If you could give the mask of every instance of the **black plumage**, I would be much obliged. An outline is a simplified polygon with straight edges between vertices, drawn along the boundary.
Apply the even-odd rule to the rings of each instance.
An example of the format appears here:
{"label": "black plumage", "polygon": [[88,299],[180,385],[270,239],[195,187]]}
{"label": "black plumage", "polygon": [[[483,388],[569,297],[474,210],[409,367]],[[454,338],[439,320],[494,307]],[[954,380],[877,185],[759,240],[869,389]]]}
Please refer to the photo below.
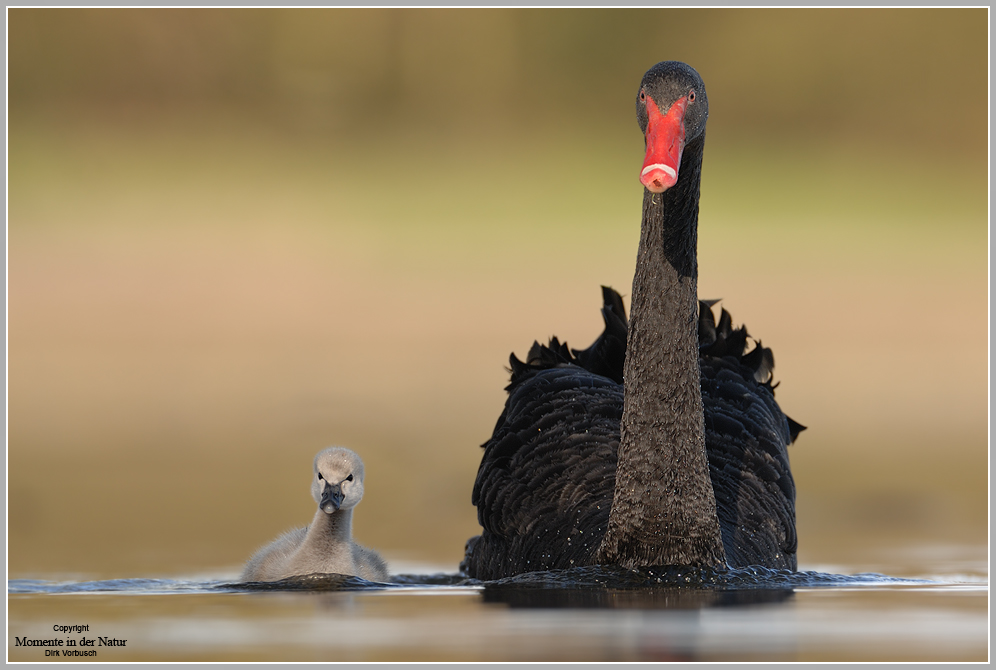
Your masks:
{"label": "black plumage", "polygon": [[[484,532],[471,540],[461,569],[474,577],[491,578],[533,571],[592,564],[605,531],[612,503],[623,400],[622,372],[626,349],[626,317],[621,296],[611,288],[602,287],[604,331],[586,350],[571,350],[554,336],[547,345],[534,343],[524,363],[512,354],[508,401],[485,448],[472,496]],[[796,569],[795,491],[786,448],[804,427],[784,415],[774,399],[772,351],[758,343],[747,352],[749,336],[745,327],[735,329],[725,308],[717,325],[711,307],[716,301],[700,301],[698,332],[707,453],[727,561],[732,568],[754,565]]]}

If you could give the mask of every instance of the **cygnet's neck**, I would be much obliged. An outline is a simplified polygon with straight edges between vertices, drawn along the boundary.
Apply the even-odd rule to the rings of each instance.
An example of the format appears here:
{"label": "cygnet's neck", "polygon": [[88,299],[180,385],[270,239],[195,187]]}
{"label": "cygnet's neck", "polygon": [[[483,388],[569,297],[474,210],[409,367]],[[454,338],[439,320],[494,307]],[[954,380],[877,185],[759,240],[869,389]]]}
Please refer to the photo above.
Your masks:
{"label": "cygnet's neck", "polygon": [[322,546],[326,545],[330,547],[351,541],[352,508],[338,510],[332,514],[328,514],[318,508],[312,522],[309,526],[306,534],[304,543],[313,546]]}

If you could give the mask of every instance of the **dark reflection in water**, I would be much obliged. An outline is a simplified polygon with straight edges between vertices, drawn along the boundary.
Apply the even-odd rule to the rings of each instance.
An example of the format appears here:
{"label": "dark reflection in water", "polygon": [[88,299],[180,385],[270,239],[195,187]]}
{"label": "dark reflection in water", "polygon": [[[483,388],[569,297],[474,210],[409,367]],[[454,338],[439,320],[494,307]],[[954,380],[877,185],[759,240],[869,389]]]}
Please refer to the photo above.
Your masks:
{"label": "dark reflection in water", "polygon": [[503,603],[515,608],[648,609],[692,610],[713,607],[721,607],[777,603],[790,599],[794,594],[793,589],[755,589],[739,591],[725,591],[695,588],[671,587],[623,590],[619,589],[561,588],[548,588],[540,589],[485,585],[482,600],[487,603]]}
{"label": "dark reflection in water", "polygon": [[874,583],[908,583],[912,581],[871,573],[844,575],[808,571],[798,572],[781,569],[771,569],[758,566],[745,568],[716,569],[680,566],[664,566],[629,569],[618,566],[588,566],[568,569],[527,573],[489,582],[478,582],[485,585],[518,586],[536,588],[591,588],[648,589],[672,587],[713,590],[778,589],[804,587],[835,586]]}
{"label": "dark reflection in water", "polygon": [[796,584],[837,576],[764,569],[718,570],[672,566],[631,570],[615,566],[591,566],[564,570],[530,573],[483,584],[484,602],[503,603],[516,608],[597,608],[620,609],[670,609],[683,610],[782,602],[792,597]]}

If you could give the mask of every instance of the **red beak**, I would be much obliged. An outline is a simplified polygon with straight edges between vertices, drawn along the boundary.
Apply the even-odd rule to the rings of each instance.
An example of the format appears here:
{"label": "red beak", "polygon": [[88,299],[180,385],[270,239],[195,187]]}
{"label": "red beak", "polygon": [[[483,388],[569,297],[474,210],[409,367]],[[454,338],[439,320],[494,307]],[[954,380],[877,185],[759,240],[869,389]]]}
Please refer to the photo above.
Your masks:
{"label": "red beak", "polygon": [[666,115],[661,113],[656,103],[647,95],[646,104],[649,118],[646,134],[646,155],[640,179],[646,188],[653,193],[661,193],[675,184],[677,180],[685,134],[683,119],[688,102],[687,96],[678,99],[671,106]]}

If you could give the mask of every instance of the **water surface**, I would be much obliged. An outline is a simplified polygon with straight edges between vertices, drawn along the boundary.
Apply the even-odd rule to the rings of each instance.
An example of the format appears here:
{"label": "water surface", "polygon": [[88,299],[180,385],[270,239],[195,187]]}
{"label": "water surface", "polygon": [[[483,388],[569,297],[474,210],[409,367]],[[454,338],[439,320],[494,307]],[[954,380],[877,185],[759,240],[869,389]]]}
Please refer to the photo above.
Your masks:
{"label": "water surface", "polygon": [[15,637],[53,637],[52,625],[88,625],[89,632],[62,634],[61,638],[102,637],[126,640],[125,646],[94,646],[97,661],[154,660],[193,661],[227,660],[360,661],[387,660],[577,660],[600,661],[704,660],[987,660],[987,578],[963,574],[911,579],[872,573],[848,575],[814,571],[791,572],[756,569],[719,572],[673,568],[630,571],[600,567],[530,574],[484,583],[451,573],[401,574],[386,585],[338,575],[317,575],[267,584],[215,579],[10,580],[8,584],[9,630],[8,654],[11,661],[45,660],[43,648],[15,646]]}

